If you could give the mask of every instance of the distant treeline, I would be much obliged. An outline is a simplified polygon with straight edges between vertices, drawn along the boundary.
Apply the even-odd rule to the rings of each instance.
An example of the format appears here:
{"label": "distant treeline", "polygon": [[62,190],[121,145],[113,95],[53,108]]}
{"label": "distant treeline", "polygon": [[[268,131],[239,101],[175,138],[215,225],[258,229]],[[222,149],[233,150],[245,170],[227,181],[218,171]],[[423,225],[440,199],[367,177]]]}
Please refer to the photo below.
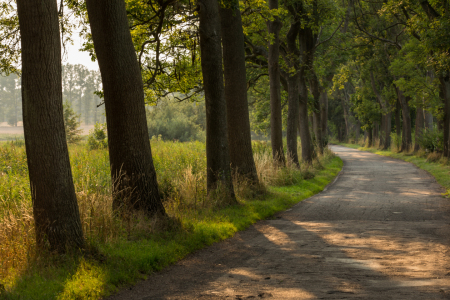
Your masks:
{"label": "distant treeline", "polygon": [[[78,121],[84,124],[95,124],[96,122],[105,123],[104,106],[97,107],[103,101],[93,92],[101,90],[101,77],[99,71],[88,70],[85,66],[79,64],[75,65],[67,64],[62,67],[62,78],[63,98],[65,102],[68,102],[78,116]],[[18,122],[22,121],[21,78],[15,74],[0,76],[0,122],[6,122],[12,126],[17,126]]]}

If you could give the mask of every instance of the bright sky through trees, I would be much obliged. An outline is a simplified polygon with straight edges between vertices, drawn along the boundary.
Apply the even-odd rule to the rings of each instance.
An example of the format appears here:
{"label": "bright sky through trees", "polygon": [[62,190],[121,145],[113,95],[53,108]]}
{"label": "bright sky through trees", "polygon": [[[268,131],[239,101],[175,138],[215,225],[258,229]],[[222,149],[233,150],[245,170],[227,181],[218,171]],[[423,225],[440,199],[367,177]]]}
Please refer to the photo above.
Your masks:
{"label": "bright sky through trees", "polygon": [[83,41],[79,35],[79,30],[75,31],[72,36],[73,45],[69,44],[66,45],[66,53],[64,53],[62,64],[66,64],[68,63],[73,65],[77,64],[81,64],[90,70],[98,70],[98,65],[97,61],[92,62],[90,57],[88,53],[79,50],[82,46]]}

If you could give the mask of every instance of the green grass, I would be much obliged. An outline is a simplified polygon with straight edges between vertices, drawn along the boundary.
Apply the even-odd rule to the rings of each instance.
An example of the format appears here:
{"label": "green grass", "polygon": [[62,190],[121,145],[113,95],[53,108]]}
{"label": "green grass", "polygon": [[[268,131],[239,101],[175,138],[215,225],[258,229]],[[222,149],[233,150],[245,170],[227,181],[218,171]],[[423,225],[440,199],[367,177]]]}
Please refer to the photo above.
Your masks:
{"label": "green grass", "polygon": [[[90,247],[96,250],[87,255],[69,255],[61,256],[43,255],[28,261],[26,268],[19,271],[11,268],[5,277],[0,279],[0,299],[31,299],[35,300],[64,299],[99,299],[139,280],[183,258],[189,253],[232,236],[238,231],[243,230],[255,222],[269,217],[323,190],[326,185],[331,182],[342,168],[342,161],[336,156],[325,156],[321,162],[323,169],[311,169],[315,176],[311,179],[303,180],[295,185],[268,188],[268,193],[259,198],[250,200],[238,198],[240,204],[223,208],[206,207],[198,210],[188,209],[176,216],[181,224],[178,230],[157,231],[141,236],[130,236],[122,235],[109,241],[89,240]],[[202,173],[206,167],[204,143],[179,143],[152,141],[152,150],[159,181],[166,181],[166,186],[174,185],[173,177],[183,175],[181,170],[191,168],[193,173]],[[12,210],[12,203],[29,205],[29,192],[24,147],[9,143],[1,146],[2,158],[0,165],[1,179],[0,190],[0,215]],[[87,151],[85,145],[70,146],[70,154],[75,184],[78,193],[91,194],[109,194],[109,164],[107,150]]]}
{"label": "green grass", "polygon": [[366,151],[380,155],[394,158],[409,162],[426,171],[436,178],[436,181],[447,190],[446,196],[450,195],[450,166],[446,163],[436,162],[432,162],[424,155],[409,153],[406,154],[401,152],[397,152],[389,150],[381,150],[371,147],[362,147],[358,144],[338,143],[334,143],[340,145],[347,147],[357,149],[362,151]]}
{"label": "green grass", "polygon": [[4,134],[0,134],[0,141],[9,141],[18,140],[22,140],[24,139],[24,135],[22,134],[14,134],[2,133]]}

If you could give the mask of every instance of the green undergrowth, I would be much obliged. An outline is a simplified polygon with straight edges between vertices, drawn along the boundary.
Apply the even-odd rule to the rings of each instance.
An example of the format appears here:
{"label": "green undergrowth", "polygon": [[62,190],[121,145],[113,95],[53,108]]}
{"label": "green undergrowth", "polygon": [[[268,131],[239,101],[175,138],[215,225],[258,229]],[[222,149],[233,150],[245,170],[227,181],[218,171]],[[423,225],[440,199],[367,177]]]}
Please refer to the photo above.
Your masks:
{"label": "green undergrowth", "polygon": [[422,153],[405,153],[388,150],[380,150],[373,147],[362,147],[358,144],[336,143],[336,144],[351,148],[357,149],[362,151],[366,151],[380,155],[394,158],[409,162],[426,171],[436,178],[437,182],[447,190],[444,196],[449,197],[450,193],[450,166],[448,165],[448,161],[442,162],[444,161],[430,161],[429,155]]}
{"label": "green undergrowth", "polygon": [[[177,216],[176,229],[155,231],[151,235],[123,237],[104,242],[87,237],[90,249],[82,255],[73,254],[54,256],[46,254],[36,258],[17,277],[10,271],[8,278],[0,278],[0,299],[31,299],[35,300],[64,299],[99,299],[120,289],[131,285],[153,273],[181,259],[191,252],[233,236],[238,231],[243,230],[257,221],[268,218],[321,191],[332,181],[341,169],[343,164],[337,156],[329,155],[320,162],[322,167],[313,168],[309,171],[315,175],[311,179],[301,180],[294,185],[274,187],[269,185],[267,194],[251,200],[239,198],[239,204],[218,209],[209,207],[187,210],[182,214]],[[71,159],[74,178],[77,189],[86,191],[82,193],[107,192],[107,155],[101,151],[87,153],[79,147],[71,149]],[[3,167],[3,179],[25,177],[24,153],[22,148],[4,148],[4,154],[15,156],[5,160]],[[174,172],[181,166],[165,165],[168,158],[162,157],[179,150],[176,145],[161,142],[154,145],[155,164],[158,170],[174,168]],[[204,168],[202,160],[196,160],[190,153],[197,153],[203,159],[204,152],[197,143],[188,144],[192,151],[178,154],[177,160],[193,169]],[[28,199],[29,190],[24,195],[10,196],[8,203],[13,200],[20,204],[21,199]],[[11,183],[11,191],[15,185],[25,188],[28,181],[24,179],[20,184]],[[86,161],[88,155],[94,157],[88,165]],[[81,172],[89,168],[90,177]],[[20,161],[20,165],[13,165],[12,161]],[[13,168],[17,174],[8,173]],[[7,195],[9,190],[2,191]],[[77,167],[83,162],[83,167]]]}

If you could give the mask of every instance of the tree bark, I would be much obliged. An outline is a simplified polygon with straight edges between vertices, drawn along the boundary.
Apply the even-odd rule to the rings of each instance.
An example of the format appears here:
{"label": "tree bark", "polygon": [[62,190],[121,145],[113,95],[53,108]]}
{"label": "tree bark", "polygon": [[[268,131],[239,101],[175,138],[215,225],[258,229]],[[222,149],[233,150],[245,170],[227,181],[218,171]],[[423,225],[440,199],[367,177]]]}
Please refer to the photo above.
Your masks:
{"label": "tree bark", "polygon": [[323,143],[321,123],[321,117],[320,88],[319,83],[317,77],[313,71],[311,71],[310,80],[310,85],[312,94],[314,99],[313,114],[313,129],[319,153],[322,154],[323,152]]}
{"label": "tree bark", "polygon": [[401,152],[405,151],[407,152],[411,149],[412,145],[411,128],[411,121],[409,104],[408,104],[410,99],[408,96],[404,96],[402,91],[398,88],[397,89],[397,93],[400,104],[401,105],[403,121],[402,141]]}
{"label": "tree bark", "polygon": [[372,70],[370,73],[372,89],[377,98],[377,99],[382,111],[382,119],[381,128],[382,134],[380,137],[380,146],[384,151],[390,147],[390,142],[391,120],[391,112],[390,105],[388,100],[383,100],[381,95],[377,86],[377,82],[374,77]]}
{"label": "tree bark", "polygon": [[239,9],[220,8],[220,12],[222,32],[223,58],[225,86],[225,96],[227,108],[228,143],[229,143],[231,167],[234,171],[243,176],[253,184],[258,184],[258,178],[252,150],[250,126],[247,93],[247,86],[245,62],[244,39],[241,16]]}
{"label": "tree bark", "polygon": [[416,110],[416,114],[415,131],[415,136],[414,151],[418,151],[420,149],[419,140],[421,139],[424,127],[424,111],[422,107],[418,106]]}
{"label": "tree bark", "polygon": [[199,0],[197,6],[199,12],[200,22],[199,28],[200,36],[201,64],[203,75],[206,110],[206,145],[207,167],[207,187],[208,193],[221,187],[224,188],[231,203],[236,202],[231,175],[229,152],[227,136],[227,110],[224,89],[222,65],[221,31],[219,9],[219,2],[216,0]]}
{"label": "tree bark", "polygon": [[17,5],[21,35],[22,55],[22,93],[24,132],[36,234],[37,247],[43,249],[48,239],[51,249],[62,253],[68,248],[78,248],[83,246],[84,242],[77,200],[73,183],[63,119],[61,64],[61,52],[57,3],[53,0],[32,1],[26,0],[18,0]]}
{"label": "tree bark", "polygon": [[299,71],[299,93],[300,97],[299,98],[299,127],[301,141],[302,157],[302,161],[306,163],[311,163],[314,155],[314,149],[312,143],[311,136],[309,128],[308,119],[307,102],[308,102],[307,98],[308,92],[306,85],[306,80],[303,71]]}
{"label": "tree bark", "polygon": [[86,1],[92,36],[102,78],[107,125],[109,150],[114,199],[113,203],[114,209],[119,210],[123,208],[144,211],[148,216],[158,215],[165,216],[165,210],[162,204],[158,188],[156,173],[153,163],[146,119],[143,85],[139,65],[131,37],[124,0],[88,0]]}
{"label": "tree bark", "polygon": [[356,126],[355,135],[356,143],[358,143],[360,138],[360,131],[361,127],[360,122],[358,119],[356,122]]}
{"label": "tree bark", "polygon": [[367,129],[368,141],[368,147],[372,147],[373,143],[373,128],[369,128]]}
{"label": "tree bark", "polygon": [[[279,60],[279,50],[280,44],[279,35],[282,25],[282,24],[278,17],[274,17],[274,21],[268,21],[267,24],[269,35],[273,36],[273,40],[269,44],[268,66],[270,90],[271,123],[271,140],[272,152],[274,160],[283,165],[285,161],[284,155],[282,137],[282,122],[281,99],[280,71]],[[278,0],[269,0],[269,10],[278,9]]]}
{"label": "tree bark", "polygon": [[389,112],[385,115],[385,133],[384,131],[385,136],[384,141],[383,150],[388,150],[391,145],[391,139],[390,135],[392,130],[391,126],[392,128],[391,122],[392,114],[393,113]]}
{"label": "tree bark", "polygon": [[441,91],[440,95],[442,100],[444,104],[444,115],[442,124],[443,126],[444,142],[444,146],[443,153],[445,157],[450,157],[450,145],[449,147],[450,139],[450,72],[448,71],[439,76],[440,86]]}
{"label": "tree bark", "polygon": [[287,62],[290,68],[295,69],[295,72],[288,72],[288,105],[287,128],[287,134],[286,138],[287,142],[287,155],[295,165],[299,166],[299,163],[297,147],[297,128],[299,113],[299,78],[298,73],[300,67],[298,63],[299,51],[296,45],[296,40],[299,32],[300,22],[293,22],[291,25],[286,37],[287,48],[288,52],[287,57],[288,57]]}
{"label": "tree bark", "polygon": [[297,127],[299,115],[299,88],[298,86],[299,82],[298,78],[298,74],[291,74],[288,79],[288,104],[287,129],[287,134],[286,138],[287,142],[287,152],[288,158],[292,160],[295,165],[299,166],[299,161],[297,147]]}
{"label": "tree bark", "polygon": [[373,138],[375,141],[379,139],[379,135],[378,132],[379,132],[378,128],[379,128],[378,122],[374,122],[373,127]]}
{"label": "tree bark", "polygon": [[399,148],[400,145],[398,143],[401,139],[401,123],[400,118],[401,108],[400,101],[397,96],[395,115],[395,122],[397,139],[397,143],[396,147]]}
{"label": "tree bark", "polygon": [[328,95],[326,90],[322,89],[320,96],[321,108],[321,113],[320,111],[321,117],[321,126],[322,138],[324,142],[328,143],[327,133],[327,129],[328,109]]}

